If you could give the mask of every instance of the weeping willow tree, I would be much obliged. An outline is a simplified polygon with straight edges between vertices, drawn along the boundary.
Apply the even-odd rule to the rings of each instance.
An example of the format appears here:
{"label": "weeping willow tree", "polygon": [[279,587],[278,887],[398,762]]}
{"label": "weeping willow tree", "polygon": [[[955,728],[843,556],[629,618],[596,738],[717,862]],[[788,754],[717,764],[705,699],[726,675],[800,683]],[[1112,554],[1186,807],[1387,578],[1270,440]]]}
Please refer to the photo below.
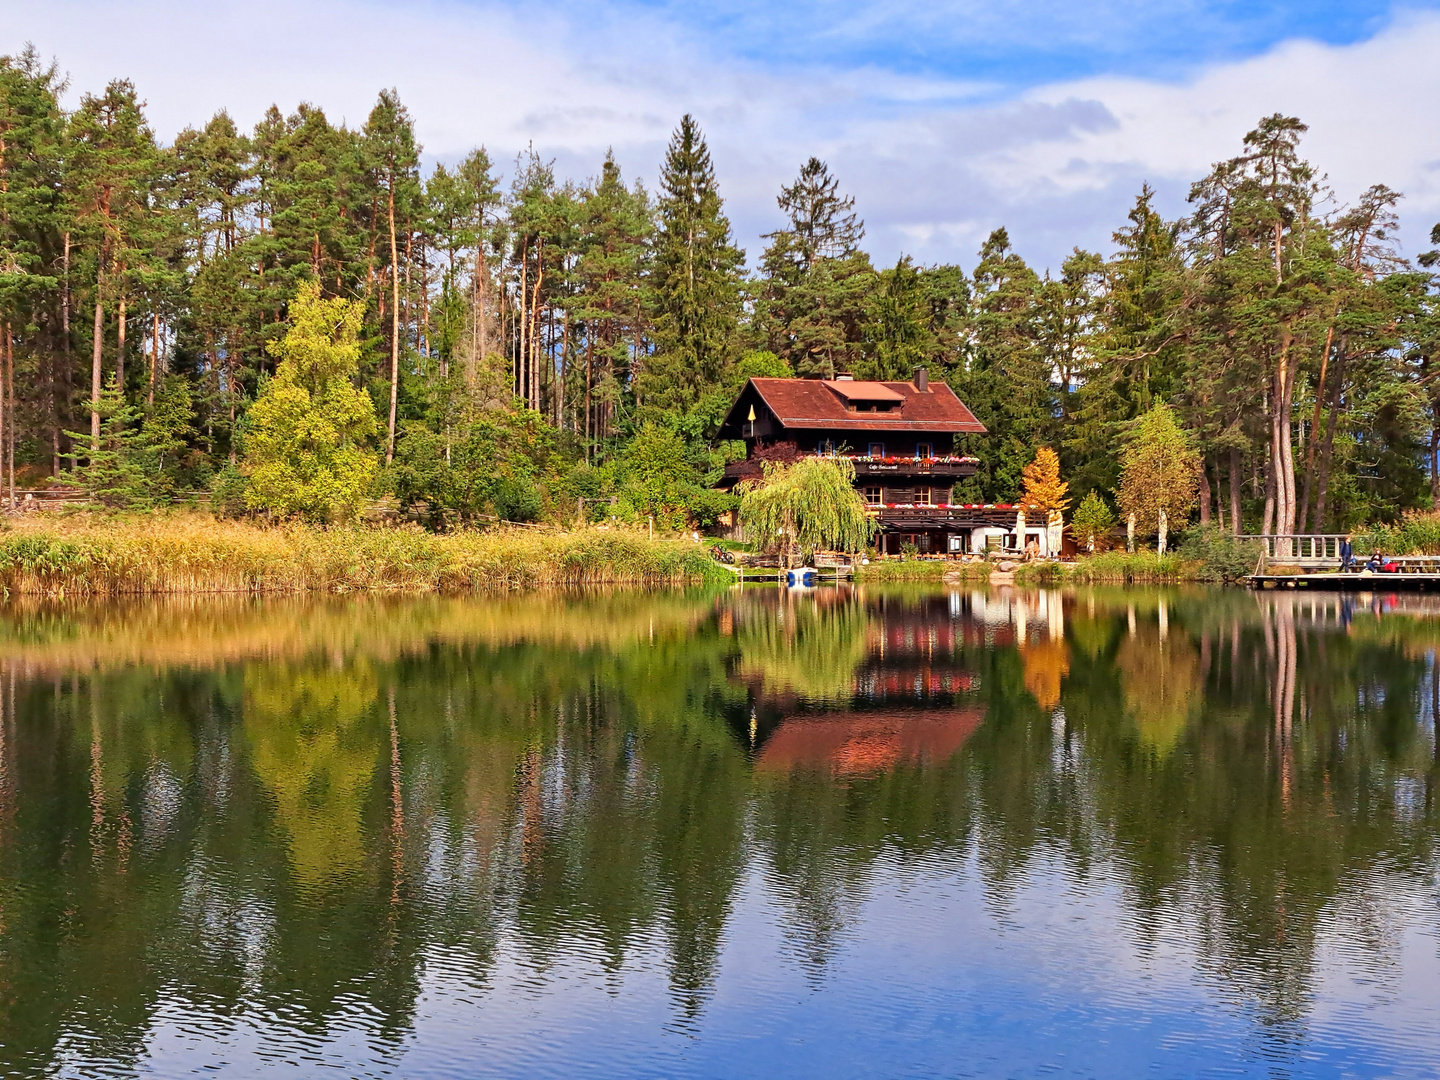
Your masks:
{"label": "weeping willow tree", "polygon": [[792,463],[763,462],[763,478],[743,483],[741,490],[740,517],[746,532],[764,547],[781,546],[787,554],[802,553],[808,555],[818,550],[860,551],[867,545],[879,525],[868,516],[863,499],[854,487],[854,465],[845,458],[806,458]]}

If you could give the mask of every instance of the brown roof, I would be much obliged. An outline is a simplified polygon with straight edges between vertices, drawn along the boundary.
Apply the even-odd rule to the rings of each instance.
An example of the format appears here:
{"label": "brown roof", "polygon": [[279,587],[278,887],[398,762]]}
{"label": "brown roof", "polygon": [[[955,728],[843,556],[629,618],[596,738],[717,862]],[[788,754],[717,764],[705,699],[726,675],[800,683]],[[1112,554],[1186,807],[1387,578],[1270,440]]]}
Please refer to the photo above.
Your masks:
{"label": "brown roof", "polygon": [[825,768],[840,774],[861,774],[883,771],[899,764],[923,762],[942,763],[954,754],[984,720],[985,710],[969,705],[957,708],[879,712],[807,714],[786,718],[768,738],[756,760],[756,767],[763,771],[788,771],[796,767]]}
{"label": "brown roof", "polygon": [[846,401],[865,401],[869,402],[882,401],[898,403],[904,401],[903,395],[885,384],[880,382],[845,380],[834,380],[823,384]]}
{"label": "brown roof", "polygon": [[[932,382],[924,393],[909,382],[859,383],[810,379],[752,378],[749,383],[785,428],[848,428],[860,431],[964,432],[985,433],[985,428],[944,382]],[[888,391],[902,403],[897,411],[855,413],[849,412],[842,397],[852,387],[873,387]],[[877,400],[866,396],[860,400]]]}

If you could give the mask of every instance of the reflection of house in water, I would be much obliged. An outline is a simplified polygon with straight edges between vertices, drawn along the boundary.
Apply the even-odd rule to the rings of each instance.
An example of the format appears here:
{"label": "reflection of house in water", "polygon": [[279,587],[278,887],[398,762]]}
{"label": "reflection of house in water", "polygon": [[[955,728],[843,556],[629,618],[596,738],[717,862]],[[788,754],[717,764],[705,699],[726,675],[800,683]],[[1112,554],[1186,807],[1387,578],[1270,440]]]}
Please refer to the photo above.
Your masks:
{"label": "reflection of house in water", "polygon": [[947,596],[899,599],[887,596],[854,598],[854,634],[863,635],[863,649],[843,691],[819,700],[799,692],[779,692],[752,682],[753,724],[751,730],[757,770],[786,771],[796,768],[821,768],[844,774],[865,774],[898,766],[942,763],[955,754],[983,721],[986,708],[973,697],[979,678],[963,664],[963,649],[996,642],[997,637],[1013,638],[1010,632],[998,634],[996,612],[976,613],[972,596],[956,593]]}
{"label": "reflection of house in water", "polygon": [[855,774],[881,771],[901,764],[940,763],[954,754],[984,719],[984,708],[977,706],[955,706],[939,709],[833,712],[787,716],[765,742],[756,759],[756,769],[786,771],[799,766],[827,766],[838,773]]}

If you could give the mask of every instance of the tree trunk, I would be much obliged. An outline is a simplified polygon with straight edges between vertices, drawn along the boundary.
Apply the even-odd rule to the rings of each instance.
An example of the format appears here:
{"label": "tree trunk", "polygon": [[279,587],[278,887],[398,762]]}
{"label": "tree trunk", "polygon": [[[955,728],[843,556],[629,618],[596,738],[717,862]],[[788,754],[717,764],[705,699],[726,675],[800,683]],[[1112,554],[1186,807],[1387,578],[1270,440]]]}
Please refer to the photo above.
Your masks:
{"label": "tree trunk", "polygon": [[393,462],[395,441],[398,396],[399,354],[399,293],[398,252],[395,227],[395,206],[394,191],[395,177],[391,174],[388,195],[388,216],[392,287],[391,321],[390,392],[386,460],[387,465]]}
{"label": "tree trunk", "polygon": [[1316,507],[1314,523],[1317,532],[1326,527],[1326,517],[1328,482],[1333,456],[1334,439],[1337,423],[1339,406],[1343,389],[1346,360],[1346,340],[1342,338],[1328,404],[1325,440],[1319,452]]}
{"label": "tree trunk", "polygon": [[[0,392],[0,462],[3,461],[4,449],[9,442],[8,435],[14,424],[11,405],[8,394]],[[4,340],[0,344],[0,367],[5,367],[11,349],[12,335],[12,325],[8,320],[4,325]],[[13,509],[13,490],[11,501]]]}
{"label": "tree trunk", "polygon": [[116,371],[117,389],[122,404],[125,398],[125,356],[127,323],[126,306],[126,297],[122,294],[118,301],[117,323],[118,333]]}
{"label": "tree trunk", "polygon": [[1241,488],[1243,484],[1241,454],[1238,447],[1231,447],[1229,452],[1228,482],[1232,532],[1237,536],[1243,533]]}
{"label": "tree trunk", "polygon": [[147,395],[147,404],[153,405],[158,376],[159,366],[160,332],[160,321],[158,309],[152,313],[152,336],[149,377],[149,385]]}
{"label": "tree trunk", "polygon": [[1274,441],[1272,424],[1272,439],[1267,451],[1266,485],[1261,534],[1266,535],[1272,534],[1274,530],[1276,495],[1276,472],[1273,461]]}
{"label": "tree trunk", "polygon": [[1432,510],[1440,510],[1440,425],[1432,427],[1429,446],[1430,485],[1431,492]]}
{"label": "tree trunk", "polygon": [[[62,276],[61,348],[65,359],[64,374],[61,385],[66,389],[64,411],[68,412],[70,401],[68,390],[71,376],[70,293],[69,273],[71,244],[70,233],[66,231],[63,237]],[[53,407],[51,416],[52,430],[53,475],[58,476],[61,470],[61,441],[62,429],[61,408],[52,396]]]}
{"label": "tree trunk", "polygon": [[[1333,322],[1328,328],[1315,390],[1309,437],[1306,444],[1304,483],[1300,509],[1300,532],[1306,532],[1312,517],[1312,495],[1316,449],[1319,440],[1322,406],[1325,391],[1331,348],[1333,343],[1334,327]],[[1320,526],[1317,519],[1315,529],[1319,531]]]}
{"label": "tree trunk", "polygon": [[92,451],[98,451],[100,438],[100,414],[99,409],[101,396],[103,334],[103,303],[100,297],[100,287],[97,281],[97,294],[94,312],[94,320],[91,383],[91,431]]}
{"label": "tree trunk", "polygon": [[13,339],[7,323],[6,343],[5,384],[5,395],[8,400],[9,430],[9,437],[6,443],[6,464],[8,476],[9,505],[12,511],[16,508],[15,466],[14,460],[17,425],[16,404],[14,386],[14,372]]}
{"label": "tree trunk", "polygon": [[1201,461],[1202,481],[1199,491],[1199,524],[1205,526],[1209,524],[1211,519],[1211,499],[1210,474],[1207,462],[1203,457]]}
{"label": "tree trunk", "polygon": [[[477,241],[475,280],[476,308],[476,338],[475,359],[483,363],[489,350],[488,337],[487,300],[488,271],[484,250],[484,241],[483,236]],[[473,386],[476,376],[474,362],[467,372],[467,379]]]}

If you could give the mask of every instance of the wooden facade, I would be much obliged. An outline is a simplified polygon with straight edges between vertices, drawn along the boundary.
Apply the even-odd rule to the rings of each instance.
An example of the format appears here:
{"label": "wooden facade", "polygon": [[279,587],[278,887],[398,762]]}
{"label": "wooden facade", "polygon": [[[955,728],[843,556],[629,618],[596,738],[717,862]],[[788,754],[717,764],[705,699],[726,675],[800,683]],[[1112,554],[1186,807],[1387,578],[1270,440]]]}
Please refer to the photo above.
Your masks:
{"label": "wooden facade", "polygon": [[856,484],[882,526],[878,546],[888,554],[910,545],[922,552],[951,554],[983,550],[988,542],[1019,549],[1031,532],[1043,532],[1044,521],[1026,527],[1019,507],[953,503],[954,484],[976,472],[978,460],[954,453],[955,435],[986,430],[946,383],[930,383],[923,368],[908,382],[864,382],[841,377],[832,380],[755,378],[746,383],[722,425],[719,437],[745,441],[747,458],[727,466],[722,487],[761,475],[762,460],[793,460],[804,456],[837,454],[848,457],[855,466]]}

